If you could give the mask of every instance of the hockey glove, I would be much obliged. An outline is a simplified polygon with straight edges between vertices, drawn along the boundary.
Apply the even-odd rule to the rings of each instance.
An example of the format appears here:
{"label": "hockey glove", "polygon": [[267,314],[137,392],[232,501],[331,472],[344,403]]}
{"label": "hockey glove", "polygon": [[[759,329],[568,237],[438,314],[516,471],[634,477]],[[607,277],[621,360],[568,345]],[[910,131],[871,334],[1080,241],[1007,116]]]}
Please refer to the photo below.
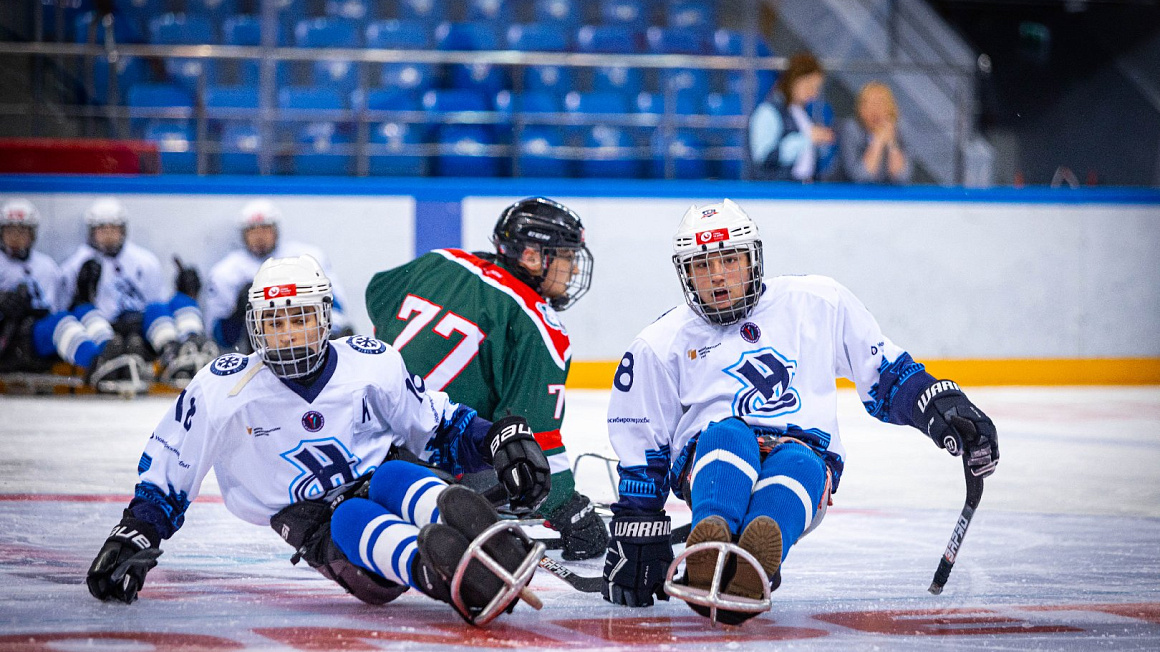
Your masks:
{"label": "hockey glove", "polygon": [[653,606],[653,597],[667,601],[670,597],[662,590],[668,568],[673,559],[673,552],[671,544],[671,520],[666,514],[657,513],[643,516],[616,516],[611,523],[611,540],[606,555],[602,591],[603,598],[610,602],[631,607]]}
{"label": "hockey glove", "polygon": [[494,422],[486,435],[485,460],[493,466],[500,483],[507,492],[511,509],[516,513],[534,510],[549,494],[551,483],[549,465],[526,420],[518,416],[508,416]]}
{"label": "hockey glove", "polygon": [[136,598],[138,591],[142,588],[147,572],[157,564],[157,558],[163,553],[158,547],[159,537],[154,527],[146,522],[126,514],[118,525],[114,527],[88,571],[87,584],[91,594],[101,600],[117,599],[130,605]]}
{"label": "hockey glove", "polygon": [[596,513],[590,500],[579,493],[573,492],[570,498],[554,512],[545,516],[551,527],[560,533],[563,546],[562,558],[569,561],[588,559],[596,557],[608,548],[609,536],[603,521]]}
{"label": "hockey glove", "polygon": [[201,287],[201,280],[196,268],[184,266],[180,258],[175,255],[173,259],[177,267],[178,271],[175,282],[175,288],[177,292],[184,294],[196,300],[198,297]]}
{"label": "hockey glove", "polygon": [[935,383],[922,392],[915,407],[915,421],[939,447],[945,449],[954,456],[965,455],[966,463],[972,474],[977,477],[985,477],[993,473],[999,460],[999,453],[996,429],[992,421],[967,398],[956,383],[947,379]]}
{"label": "hockey glove", "polygon": [[83,263],[77,274],[75,291],[71,307],[93,303],[96,295],[102,271],[101,262],[95,259],[89,259]]}

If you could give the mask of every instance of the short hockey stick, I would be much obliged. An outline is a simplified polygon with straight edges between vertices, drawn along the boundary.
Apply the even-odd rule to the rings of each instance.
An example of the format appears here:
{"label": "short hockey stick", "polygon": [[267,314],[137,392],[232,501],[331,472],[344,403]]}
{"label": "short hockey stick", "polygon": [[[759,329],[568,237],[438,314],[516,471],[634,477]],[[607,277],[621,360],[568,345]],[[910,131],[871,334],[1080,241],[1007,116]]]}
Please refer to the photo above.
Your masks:
{"label": "short hockey stick", "polygon": [[963,461],[966,484],[966,498],[965,503],[943,556],[929,588],[929,592],[936,595],[941,594],[955,562],[964,537],[983,494],[984,483],[982,477],[974,476],[967,464],[965,457]]}

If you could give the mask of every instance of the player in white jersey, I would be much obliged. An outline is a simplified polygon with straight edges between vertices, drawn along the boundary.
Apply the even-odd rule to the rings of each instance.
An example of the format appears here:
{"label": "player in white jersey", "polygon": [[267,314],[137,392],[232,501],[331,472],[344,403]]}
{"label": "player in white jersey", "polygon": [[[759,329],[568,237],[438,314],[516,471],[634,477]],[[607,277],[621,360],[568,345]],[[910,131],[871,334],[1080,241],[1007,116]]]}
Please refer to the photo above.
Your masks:
{"label": "player in white jersey", "polygon": [[[550,486],[549,465],[522,417],[507,417],[492,424],[437,391],[425,391],[422,377],[409,375],[399,353],[384,343],[365,335],[329,340],[333,294],[329,281],[314,258],[306,257],[266,260],[253,281],[246,324],[254,354],[225,353],[197,374],[154,428],[138,465],[139,479],[134,497],[88,572],[87,584],[94,597],[132,602],[160,552],[158,543],[178,530],[208,471],[214,469],[226,508],[244,521],[271,526],[297,549],[296,555],[367,603],[382,604],[412,587],[450,604],[469,622],[508,606],[531,577],[533,547],[516,525],[480,543],[479,534],[499,519],[489,501],[461,486],[450,487],[425,462],[452,475],[493,467],[515,508],[532,510],[545,498]],[[459,604],[451,593],[452,578],[473,542],[511,571],[527,568],[519,585],[495,577],[476,562],[467,569]]]}
{"label": "player in white jersey", "polygon": [[616,371],[607,420],[611,441],[620,461],[619,501],[613,505],[612,540],[606,557],[604,598],[628,606],[651,606],[654,596],[669,599],[662,587],[672,556],[669,519],[662,509],[670,490],[691,504],[693,529],[686,544],[717,542],[736,545],[758,560],[753,566],[732,552],[721,585],[712,587],[717,551],[693,552],[686,560],[685,592],[693,609],[724,622],[739,623],[757,612],[726,609],[737,598],[760,603],[767,580],[779,586],[782,562],[793,545],[820,522],[842,475],[845,453],[838,430],[835,378],[853,379],[867,412],[885,422],[916,427],[953,455],[965,454],[969,469],[979,477],[992,473],[999,459],[995,426],[951,381],[938,381],[886,336],[861,302],[835,279],[819,276],[780,276],[763,283],[762,246],[757,226],[733,201],[689,208],[675,236],[673,261],[688,303],[668,312],[636,336]]}
{"label": "player in white jersey", "polygon": [[[63,275],[57,264],[48,256],[33,248],[40,220],[39,211],[27,199],[17,198],[6,202],[0,209],[0,344],[0,368],[15,371],[45,371],[56,353],[64,361],[94,371],[103,360],[101,356],[111,330],[109,323],[98,316],[89,319],[88,327],[67,311]],[[100,381],[104,374],[89,374],[90,380]]]}
{"label": "player in white jersey", "polygon": [[345,310],[345,293],[335,278],[327,259],[320,249],[300,242],[288,241],[280,237],[282,215],[280,209],[266,198],[249,201],[243,208],[239,217],[239,230],[244,247],[233,250],[211,268],[208,279],[204,307],[207,328],[217,343],[225,349],[247,351],[248,341],[244,334],[244,317],[248,303],[247,294],[250,282],[262,262],[271,257],[279,258],[309,255],[319,261],[333,284],[335,296],[333,311],[335,337],[353,334]]}
{"label": "player in white jersey", "polygon": [[66,283],[66,296],[72,297],[74,308],[84,316],[93,311],[113,324],[115,332],[109,346],[143,358],[150,353],[144,346],[145,340],[160,359],[164,381],[188,378],[218,353],[217,346],[207,340],[201,313],[196,301],[200,283],[194,270],[179,265],[175,294],[170,291],[159,260],[153,253],[127,239],[127,211],[119,200],[109,197],[95,201],[84,214],[89,238],[62,265]]}

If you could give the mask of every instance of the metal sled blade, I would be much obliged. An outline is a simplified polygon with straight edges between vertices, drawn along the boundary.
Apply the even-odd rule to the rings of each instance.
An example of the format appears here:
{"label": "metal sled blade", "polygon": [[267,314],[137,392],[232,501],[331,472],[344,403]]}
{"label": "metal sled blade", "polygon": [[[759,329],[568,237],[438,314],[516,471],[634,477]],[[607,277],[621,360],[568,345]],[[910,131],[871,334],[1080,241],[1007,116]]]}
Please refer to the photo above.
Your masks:
{"label": "metal sled blade", "polygon": [[[672,561],[667,573],[664,588],[666,593],[690,603],[710,609],[710,619],[714,626],[717,622],[717,610],[722,609],[748,613],[760,613],[771,610],[772,605],[769,577],[757,559],[750,553],[735,544],[718,541],[709,541],[688,547]],[[757,571],[762,582],[763,594],[762,599],[756,599],[730,595],[722,593],[723,575],[729,554],[735,554],[740,561],[750,564]],[[713,576],[709,589],[702,589],[676,583],[675,578],[679,565],[687,559],[690,555],[711,550],[717,550],[717,558]]]}

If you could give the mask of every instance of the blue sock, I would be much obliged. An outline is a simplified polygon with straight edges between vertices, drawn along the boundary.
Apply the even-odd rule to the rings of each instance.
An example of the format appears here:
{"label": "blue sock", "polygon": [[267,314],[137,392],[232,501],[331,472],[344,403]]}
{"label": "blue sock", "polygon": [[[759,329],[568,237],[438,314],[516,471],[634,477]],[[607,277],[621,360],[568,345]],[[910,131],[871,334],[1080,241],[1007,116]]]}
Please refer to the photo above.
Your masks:
{"label": "blue sock", "polygon": [[384,463],[375,471],[370,484],[369,499],[382,506],[405,521],[420,527],[429,523],[438,522],[439,516],[435,498],[448,486],[429,469],[423,466],[399,460],[392,460]]}
{"label": "blue sock", "polygon": [[780,526],[782,537],[782,561],[787,557],[790,548],[799,538],[812,519],[825,489],[826,471],[824,463],[816,453],[804,446],[792,443],[786,443],[776,447],[762,463],[760,477],[756,485],[745,515],[744,526],[761,515],[771,517]]}
{"label": "blue sock", "polygon": [[754,484],[757,480],[760,455],[755,435],[748,425],[738,419],[728,419],[710,424],[699,436],[691,476],[692,523],[695,525],[708,516],[715,515],[723,517],[733,533],[739,532]]}
{"label": "blue sock", "polygon": [[411,585],[411,566],[417,554],[417,543],[418,527],[404,521],[381,506],[369,500],[358,498],[352,498],[340,503],[331,520],[331,536],[337,546],[352,563],[402,585]]}

